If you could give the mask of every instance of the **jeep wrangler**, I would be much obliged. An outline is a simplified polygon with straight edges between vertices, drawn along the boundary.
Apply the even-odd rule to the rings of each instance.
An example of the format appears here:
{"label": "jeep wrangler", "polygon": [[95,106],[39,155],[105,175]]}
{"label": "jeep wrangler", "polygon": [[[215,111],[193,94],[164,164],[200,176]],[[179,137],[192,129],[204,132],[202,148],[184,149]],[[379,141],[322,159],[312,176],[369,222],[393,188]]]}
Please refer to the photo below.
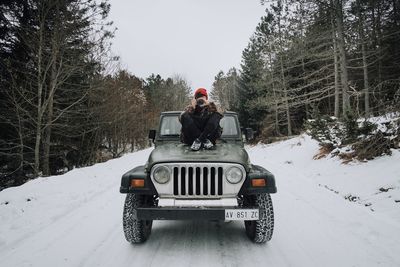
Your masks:
{"label": "jeep wrangler", "polygon": [[270,194],[277,192],[274,176],[264,168],[250,163],[248,154],[244,148],[244,139],[253,139],[253,132],[251,128],[244,129],[240,128],[237,114],[233,112],[226,112],[220,122],[223,132],[214,149],[210,150],[191,151],[190,146],[181,143],[180,138],[181,125],[179,121],[180,112],[162,112],[158,131],[151,130],[149,136],[155,146],[144,166],[139,166],[129,171],[122,176],[120,193],[127,193],[123,213],[123,228],[126,240],[132,243],[141,243],[147,240],[151,232],[153,220],[243,220],[247,236],[255,243],[263,243],[271,239],[274,226],[274,215],[272,202]]}

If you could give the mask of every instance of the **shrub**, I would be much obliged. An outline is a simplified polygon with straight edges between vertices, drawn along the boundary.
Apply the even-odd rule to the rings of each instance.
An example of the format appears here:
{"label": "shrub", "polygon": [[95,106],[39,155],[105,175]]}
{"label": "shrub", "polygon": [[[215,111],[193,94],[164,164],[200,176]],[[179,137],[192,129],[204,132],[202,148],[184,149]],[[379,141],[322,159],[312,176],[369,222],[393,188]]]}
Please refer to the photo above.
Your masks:
{"label": "shrub", "polygon": [[400,119],[397,113],[397,118],[390,118],[380,117],[371,119],[357,120],[353,113],[348,113],[346,118],[340,121],[333,117],[323,116],[316,116],[316,118],[305,123],[306,131],[312,138],[318,141],[321,147],[320,151],[315,157],[316,159],[321,158],[328,154],[332,156],[337,156],[345,162],[349,162],[356,158],[361,161],[366,160],[370,160],[376,157],[384,155],[391,155],[391,149],[398,149],[400,146]]}

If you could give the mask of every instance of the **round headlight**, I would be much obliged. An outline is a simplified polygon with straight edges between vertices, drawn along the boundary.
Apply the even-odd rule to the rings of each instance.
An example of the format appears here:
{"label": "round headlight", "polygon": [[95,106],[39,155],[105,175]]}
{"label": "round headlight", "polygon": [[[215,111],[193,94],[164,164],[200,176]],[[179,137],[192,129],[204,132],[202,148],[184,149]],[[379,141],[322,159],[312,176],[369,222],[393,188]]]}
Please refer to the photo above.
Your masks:
{"label": "round headlight", "polygon": [[237,167],[231,167],[226,173],[226,178],[230,183],[235,184],[239,183],[242,179],[243,178],[243,174],[241,170]]}
{"label": "round headlight", "polygon": [[170,179],[170,171],[168,167],[164,166],[159,166],[154,170],[153,175],[155,181],[161,184],[163,184],[167,183]]}

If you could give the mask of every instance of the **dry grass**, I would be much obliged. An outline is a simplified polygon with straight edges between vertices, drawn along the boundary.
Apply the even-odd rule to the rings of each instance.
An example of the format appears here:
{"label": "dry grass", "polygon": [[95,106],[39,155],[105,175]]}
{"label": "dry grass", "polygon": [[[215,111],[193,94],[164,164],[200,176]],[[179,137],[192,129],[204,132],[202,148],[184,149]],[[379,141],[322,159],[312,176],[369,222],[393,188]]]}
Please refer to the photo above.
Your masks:
{"label": "dry grass", "polygon": [[321,144],[321,146],[317,154],[313,156],[314,161],[315,160],[318,160],[323,158],[330,154],[334,148],[333,144],[329,143],[323,143],[325,144]]}

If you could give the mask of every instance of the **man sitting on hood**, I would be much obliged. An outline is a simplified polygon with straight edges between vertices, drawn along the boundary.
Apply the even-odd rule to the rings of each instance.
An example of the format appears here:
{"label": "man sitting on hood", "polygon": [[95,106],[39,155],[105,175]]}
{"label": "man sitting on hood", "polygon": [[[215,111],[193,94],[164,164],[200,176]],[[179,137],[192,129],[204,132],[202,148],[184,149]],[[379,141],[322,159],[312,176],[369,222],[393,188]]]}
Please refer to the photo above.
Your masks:
{"label": "man sitting on hood", "polygon": [[198,88],[195,93],[191,103],[180,116],[180,121],[182,125],[181,134],[181,141],[191,146],[192,151],[197,151],[202,148],[209,149],[213,148],[217,139],[221,136],[222,130],[219,124],[220,120],[223,116],[221,112],[219,112],[215,103],[208,101],[208,97],[207,90],[203,88]]}

